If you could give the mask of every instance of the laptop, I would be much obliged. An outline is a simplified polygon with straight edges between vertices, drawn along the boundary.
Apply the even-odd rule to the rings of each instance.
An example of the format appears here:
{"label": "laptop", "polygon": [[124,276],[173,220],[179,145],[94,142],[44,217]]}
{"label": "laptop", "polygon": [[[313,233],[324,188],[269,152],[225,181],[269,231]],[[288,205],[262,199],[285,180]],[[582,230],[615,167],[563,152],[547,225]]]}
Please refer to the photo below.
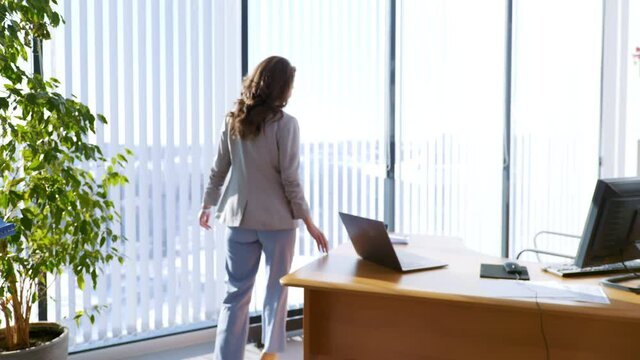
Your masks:
{"label": "laptop", "polygon": [[383,222],[353,215],[345,213],[339,212],[339,215],[345,227],[357,254],[365,260],[373,262],[379,265],[403,272],[440,268],[448,265],[443,262],[427,258],[394,248],[388,234]]}

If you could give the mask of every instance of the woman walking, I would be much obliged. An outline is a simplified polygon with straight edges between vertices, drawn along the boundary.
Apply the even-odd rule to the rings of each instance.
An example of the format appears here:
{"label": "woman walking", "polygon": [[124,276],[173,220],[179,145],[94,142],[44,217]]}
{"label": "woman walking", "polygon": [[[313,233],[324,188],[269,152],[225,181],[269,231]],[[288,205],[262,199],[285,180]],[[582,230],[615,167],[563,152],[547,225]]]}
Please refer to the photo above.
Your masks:
{"label": "woman walking", "polygon": [[[261,254],[264,253],[268,282],[263,306],[262,323],[262,340],[265,346],[261,359],[277,359],[277,353],[285,351],[285,322],[287,307],[287,289],[280,286],[279,279],[289,272],[293,256],[297,221],[301,218],[322,252],[327,252],[328,244],[324,235],[312,221],[299,179],[299,127],[296,119],[283,111],[292,92],[295,70],[286,58],[272,56],[262,61],[244,81],[242,93],[233,110],[228,113],[219,143],[217,155],[205,192],[199,217],[200,226],[210,230],[211,207],[217,206],[216,216],[228,229],[226,262],[227,290],[218,321],[214,358],[218,360],[230,360],[243,359],[249,324],[248,308]],[[223,193],[222,188],[229,172],[230,177]]]}

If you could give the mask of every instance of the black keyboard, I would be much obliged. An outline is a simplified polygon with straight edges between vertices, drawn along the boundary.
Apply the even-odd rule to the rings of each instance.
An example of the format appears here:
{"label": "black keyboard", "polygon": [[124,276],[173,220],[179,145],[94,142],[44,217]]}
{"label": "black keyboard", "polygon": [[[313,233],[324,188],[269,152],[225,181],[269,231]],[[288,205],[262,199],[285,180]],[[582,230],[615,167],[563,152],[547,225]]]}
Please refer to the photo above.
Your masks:
{"label": "black keyboard", "polygon": [[[620,263],[610,264],[592,267],[580,268],[572,264],[554,264],[543,268],[544,271],[563,277],[573,277],[610,274],[623,273],[628,273],[627,269]],[[626,262],[627,268],[632,271],[640,272],[640,260]]]}

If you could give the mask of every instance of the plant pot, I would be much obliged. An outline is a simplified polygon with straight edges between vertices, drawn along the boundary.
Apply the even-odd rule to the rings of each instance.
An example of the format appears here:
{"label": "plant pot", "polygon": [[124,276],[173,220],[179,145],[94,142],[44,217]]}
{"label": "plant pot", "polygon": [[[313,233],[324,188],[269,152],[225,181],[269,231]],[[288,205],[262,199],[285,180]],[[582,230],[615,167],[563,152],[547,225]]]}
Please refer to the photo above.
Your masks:
{"label": "plant pot", "polygon": [[[32,341],[37,340],[40,344],[26,349],[14,351],[0,352],[0,360],[66,360],[68,357],[68,330],[64,327],[56,323],[42,322],[30,323],[30,336]],[[0,333],[0,342],[4,342],[4,333]]]}

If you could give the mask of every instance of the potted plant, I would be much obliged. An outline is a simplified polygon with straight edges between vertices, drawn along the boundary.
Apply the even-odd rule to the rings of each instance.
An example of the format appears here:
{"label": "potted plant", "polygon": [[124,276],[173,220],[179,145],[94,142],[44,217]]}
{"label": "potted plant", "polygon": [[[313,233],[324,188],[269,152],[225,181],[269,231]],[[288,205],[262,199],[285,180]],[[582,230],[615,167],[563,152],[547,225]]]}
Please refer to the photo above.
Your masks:
{"label": "potted plant", "polygon": [[[119,215],[109,197],[109,189],[128,181],[120,172],[128,158],[121,153],[110,159],[106,158],[99,147],[89,141],[89,135],[95,131],[96,120],[106,123],[104,116],[92,114],[87,106],[73,99],[66,98],[55,91],[58,84],[55,79],[46,80],[26,69],[29,51],[39,56],[41,40],[50,39],[50,28],[60,25],[61,17],[52,7],[56,0],[1,0],[0,5],[0,137],[0,218],[15,225],[15,234],[0,239],[0,352],[0,359],[26,358],[31,359],[63,359],[67,357],[66,329],[57,324],[30,324],[31,310],[38,297],[38,286],[45,282],[47,274],[58,274],[65,270],[73,272],[80,288],[84,287],[85,278],[89,278],[94,289],[103,264],[115,259],[123,261],[117,246],[125,239],[109,228],[119,221]],[[41,339],[34,336],[44,332],[51,335]],[[102,169],[100,179],[91,169]],[[54,348],[53,353],[44,354],[49,348]]]}

